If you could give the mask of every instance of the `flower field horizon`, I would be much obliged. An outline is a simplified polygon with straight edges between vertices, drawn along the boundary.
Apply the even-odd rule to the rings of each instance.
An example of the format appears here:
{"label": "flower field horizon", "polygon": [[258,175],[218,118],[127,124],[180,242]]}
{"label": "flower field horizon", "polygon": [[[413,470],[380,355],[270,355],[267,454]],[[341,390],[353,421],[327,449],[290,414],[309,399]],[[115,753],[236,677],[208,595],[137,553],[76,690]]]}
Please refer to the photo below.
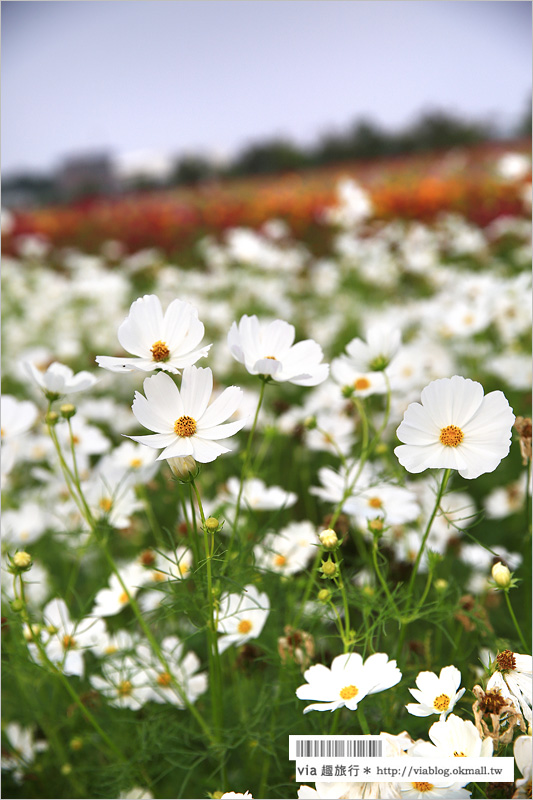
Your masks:
{"label": "flower field horizon", "polygon": [[[3,215],[2,545],[3,796],[14,798],[519,798],[531,796],[531,159],[524,142],[369,164],[272,178]],[[358,781],[354,765],[327,765],[305,775],[289,757],[289,735],[311,750],[313,737],[352,738],[363,748],[379,735],[379,754],[407,765],[476,758],[492,766],[510,758],[514,772],[502,783],[462,775]]]}
{"label": "flower field horizon", "polygon": [[498,159],[508,151],[525,155],[531,151],[531,139],[523,139],[512,142],[494,142],[412,155],[354,161],[267,176],[213,180],[198,187],[127,193],[114,198],[89,197],[74,203],[15,212],[12,229],[2,235],[4,253],[15,254],[17,237],[30,234],[44,237],[56,247],[71,246],[95,253],[107,240],[117,240],[129,254],[143,248],[159,248],[167,256],[186,255],[194,261],[191,248],[204,235],[218,235],[234,227],[258,228],[271,218],[283,219],[297,238],[311,241],[316,249],[327,250],[331,244],[321,220],[324,211],[335,202],[337,183],[345,176],[361,184],[372,198],[375,218],[386,219],[400,218],[429,222],[442,213],[459,213],[478,225],[485,226],[500,216],[521,214],[523,205],[517,193],[510,193],[495,169]]}

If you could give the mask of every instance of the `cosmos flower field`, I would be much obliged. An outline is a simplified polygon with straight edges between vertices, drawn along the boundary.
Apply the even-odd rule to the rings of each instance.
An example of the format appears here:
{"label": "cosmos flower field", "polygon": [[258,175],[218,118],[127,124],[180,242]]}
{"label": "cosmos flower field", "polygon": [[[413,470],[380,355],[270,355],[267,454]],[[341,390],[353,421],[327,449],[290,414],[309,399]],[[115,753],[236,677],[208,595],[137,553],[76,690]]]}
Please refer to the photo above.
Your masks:
{"label": "cosmos flower field", "polygon": [[[422,218],[378,214],[371,194],[346,176],[319,218],[328,252],[278,217],[254,227],[237,226],[195,237],[195,265],[169,256],[157,243],[139,250],[114,237],[84,250],[23,229],[11,215],[4,217],[2,392],[2,796],[16,798],[494,798],[531,796],[531,281],[530,162],[510,153],[492,166],[502,212],[481,224],[453,209]],[[297,779],[288,746],[288,735],[369,735],[382,735],[386,755],[405,758],[460,756],[515,759],[515,782],[354,782],[327,782],[328,775]]]}

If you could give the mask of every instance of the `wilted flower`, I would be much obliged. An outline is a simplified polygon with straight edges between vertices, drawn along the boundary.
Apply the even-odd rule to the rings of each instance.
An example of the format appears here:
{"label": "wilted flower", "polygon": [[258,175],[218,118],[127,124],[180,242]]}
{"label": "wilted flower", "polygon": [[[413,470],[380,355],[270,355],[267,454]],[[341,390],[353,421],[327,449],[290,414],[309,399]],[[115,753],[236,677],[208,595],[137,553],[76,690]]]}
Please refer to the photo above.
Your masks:
{"label": "wilted flower", "polygon": [[312,710],[325,711],[332,711],[345,706],[351,710],[356,710],[359,702],[367,695],[383,691],[397,684],[401,679],[402,675],[394,660],[390,661],[385,653],[375,653],[364,662],[360,654],[353,653],[338,656],[332,661],[331,669],[319,664],[310,667],[303,675],[307,683],[297,688],[296,694],[299,699],[308,700],[313,699],[322,701],[307,706],[304,710],[304,715]]}
{"label": "wilted flower", "polygon": [[236,412],[242,396],[242,391],[234,386],[227,388],[208,406],[212,394],[213,378],[210,368],[185,367],[180,391],[170,376],[160,373],[145,379],[143,385],[146,397],[136,391],[132,411],[142,426],[157,432],[155,434],[129,437],[135,441],[157,449],[163,448],[157,460],[191,456],[200,463],[210,462],[230,450],[215,441],[230,437],[244,427],[245,419],[222,424]]}
{"label": "wilted flower", "polygon": [[304,386],[316,386],[328,377],[329,365],[321,363],[323,356],[322,349],[314,340],[308,339],[293,345],[295,334],[294,326],[282,320],[278,320],[261,325],[257,317],[244,315],[238,325],[234,321],[228,335],[228,345],[234,358],[245,366],[250,374],[268,376],[279,382],[287,382]]}
{"label": "wilted flower", "polygon": [[484,397],[482,386],[477,382],[458,376],[432,381],[421,393],[422,404],[413,403],[408,406],[396,435],[404,444],[396,447],[394,451],[402,465],[410,472],[418,473],[430,468],[444,468],[457,469],[462,477],[472,479],[484,473],[492,472],[509,452],[511,433],[514,415],[503,393],[495,390]]}
{"label": "wilted flower", "polygon": [[503,696],[511,700],[517,709],[520,709],[528,723],[532,724],[532,657],[526,654],[519,654],[506,650],[497,654],[496,661],[496,670],[487,684],[487,689],[499,688]]}
{"label": "wilted flower", "polygon": [[178,374],[180,369],[194,364],[198,359],[207,355],[211,345],[197,348],[204,334],[204,325],[199,320],[197,311],[190,303],[177,299],[172,301],[163,316],[161,304],[156,295],[145,295],[132,303],[128,317],[123,321],[118,330],[118,339],[125,351],[135,354],[136,358],[120,358],[105,356],[97,356],[96,360],[99,366],[114,372],[137,370],[148,372],[159,369]]}
{"label": "wilted flower", "polygon": [[[490,738],[501,744],[507,744],[513,739],[514,729],[517,725],[521,730],[526,730],[522,715],[512,701],[503,695],[499,687],[484,690],[478,685],[473,687],[472,691],[476,699],[472,707],[474,714],[476,728],[483,738]],[[489,717],[492,724],[492,730],[487,723],[484,717]]]}
{"label": "wilted flower", "polygon": [[303,668],[308,666],[315,653],[314,639],[310,634],[304,631],[295,629],[288,625],[284,629],[284,636],[278,638],[278,650],[282,663],[292,660]]}

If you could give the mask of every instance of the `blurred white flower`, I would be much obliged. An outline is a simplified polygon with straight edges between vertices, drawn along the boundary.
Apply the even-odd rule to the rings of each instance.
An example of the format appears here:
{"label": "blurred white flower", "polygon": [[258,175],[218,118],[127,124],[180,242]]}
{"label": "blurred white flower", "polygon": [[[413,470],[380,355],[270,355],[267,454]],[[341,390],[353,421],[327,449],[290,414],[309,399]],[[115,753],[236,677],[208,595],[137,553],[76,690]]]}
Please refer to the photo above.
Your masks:
{"label": "blurred white flower", "polygon": [[152,692],[148,683],[145,669],[131,656],[126,656],[122,658],[108,661],[102,664],[102,675],[91,675],[89,679],[92,687],[106,697],[111,705],[115,707],[137,710],[152,698]]}
{"label": "blurred white flower", "polygon": [[228,334],[228,345],[234,358],[245,366],[249,374],[268,376],[279,382],[287,382],[304,386],[316,386],[328,377],[329,365],[321,363],[323,356],[321,347],[312,339],[303,340],[294,345],[295,327],[280,319],[261,324],[256,316],[243,315],[238,325],[234,321]]}
{"label": "blurred white flower", "polygon": [[170,670],[170,674],[150,647],[143,643],[137,649],[137,657],[144,665],[146,670],[145,675],[150,688],[149,699],[159,703],[170,703],[179,708],[185,708],[185,700],[192,704],[202,694],[207,690],[208,684],[207,673],[198,673],[200,661],[197,655],[193,652],[184,653],[183,645],[176,636],[167,636],[162,640],[160,646],[161,652]]}
{"label": "blurred white flower", "polygon": [[37,384],[45,393],[56,394],[61,396],[75,393],[92,388],[97,383],[99,379],[87,371],[81,371],[75,375],[71,368],[58,362],[53,362],[45,371],[41,371],[32,362],[24,362],[23,366],[26,372]]}
{"label": "blurred white flower", "polygon": [[220,600],[218,623],[218,631],[223,634],[218,640],[218,648],[221,653],[233,644],[238,646],[260,635],[270,611],[270,602],[267,593],[260,593],[254,585],[250,584],[244,587],[243,593],[235,593],[223,595]]}
{"label": "blurred white flower", "polygon": [[139,588],[143,585],[145,574],[143,567],[135,561],[119,569],[122,580],[128,591],[126,592],[122,584],[116,574],[111,574],[108,586],[102,589],[96,594],[93,608],[91,612],[91,616],[103,617],[112,616],[123,610],[130,602],[130,596],[135,597]]}
{"label": "blurred white flower", "polygon": [[400,462],[409,472],[418,473],[430,468],[446,468],[457,469],[462,477],[472,479],[487,472],[492,472],[509,452],[512,426],[515,418],[507,400],[501,391],[495,391],[484,396],[482,386],[477,382],[458,376],[433,381],[423,390],[421,396],[422,404],[413,403],[408,406],[396,435],[404,444],[396,447],[394,451]]}
{"label": "blurred white flower", "polygon": [[319,543],[315,527],[311,522],[305,521],[291,523],[276,533],[268,533],[261,543],[254,548],[256,567],[260,569],[266,569],[284,575],[291,575],[305,569],[317,551],[317,547]]}
{"label": "blurred white flower", "polygon": [[213,385],[211,369],[189,366],[184,369],[180,391],[170,376],[160,373],[145,379],[143,386],[147,397],[136,392],[132,408],[134,415],[142,426],[157,432],[155,434],[128,437],[151,448],[163,449],[157,460],[190,456],[200,463],[212,462],[221,454],[229,452],[229,449],[219,444],[217,440],[228,438],[243,428],[245,419],[222,424],[235,413],[241,401],[242,391],[236,386],[227,387],[209,406]]}
{"label": "blurred white flower", "polygon": [[211,345],[197,348],[204,334],[204,325],[199,321],[196,309],[190,303],[177,299],[171,302],[164,315],[158,297],[154,295],[145,295],[133,302],[128,316],[118,329],[118,339],[125,351],[135,354],[136,358],[120,358],[105,356],[97,356],[96,360],[99,366],[114,372],[130,371],[135,369],[147,372],[159,369],[178,374],[180,369],[194,364],[198,359],[207,355]]}
{"label": "blurred white flower", "polygon": [[[242,502],[252,510],[269,510],[292,507],[296,502],[298,497],[295,493],[287,491],[277,486],[273,486],[267,487],[265,483],[259,478],[251,478],[244,481],[242,495]],[[231,503],[236,503],[238,498],[240,482],[238,478],[232,477],[226,482],[227,493],[226,497]]]}
{"label": "blurred white flower", "polygon": [[[101,620],[90,617],[77,621],[72,620],[64,600],[55,598],[46,605],[43,611],[43,619],[46,626],[47,638],[43,642],[47,657],[67,675],[83,676],[84,672],[83,650],[92,647],[105,633],[105,623]],[[41,656],[36,644],[30,641],[28,646],[31,656],[38,664],[41,660]]]}

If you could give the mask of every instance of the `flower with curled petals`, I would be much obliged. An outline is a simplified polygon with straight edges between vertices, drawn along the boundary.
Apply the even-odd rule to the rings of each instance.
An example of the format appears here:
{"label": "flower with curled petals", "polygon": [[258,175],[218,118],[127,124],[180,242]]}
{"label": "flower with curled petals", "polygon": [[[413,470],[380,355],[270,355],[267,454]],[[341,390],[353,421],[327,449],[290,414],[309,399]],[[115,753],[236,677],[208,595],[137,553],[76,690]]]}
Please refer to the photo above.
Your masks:
{"label": "flower with curled petals", "polygon": [[142,426],[156,432],[152,434],[128,437],[135,441],[153,448],[162,450],[157,460],[191,456],[198,462],[205,463],[215,460],[220,454],[230,451],[217,441],[232,436],[244,426],[246,419],[226,422],[236,411],[242,399],[242,390],[235,386],[227,387],[209,406],[213,385],[212,369],[189,366],[184,369],[180,391],[170,376],[162,372],[145,379],[143,386],[146,396],[136,392],[132,408],[134,415]]}
{"label": "flower with curled petals", "polygon": [[322,349],[314,340],[309,339],[293,344],[295,336],[295,326],[281,320],[275,320],[269,323],[260,324],[257,316],[244,315],[238,325],[234,321],[228,335],[228,344],[233,357],[245,366],[249,374],[267,376],[278,382],[287,382],[304,386],[315,386],[327,379],[330,365],[320,363],[323,357]]}
{"label": "flower with curled petals", "polygon": [[211,345],[197,348],[204,335],[204,325],[198,318],[198,312],[190,303],[177,299],[172,301],[164,314],[158,297],[154,295],[145,295],[133,302],[128,316],[118,328],[118,339],[125,351],[135,354],[134,358],[97,356],[96,360],[99,366],[114,372],[138,370],[148,372],[158,369],[173,373],[193,364],[200,358],[206,356]]}
{"label": "flower with curled petals", "polygon": [[405,412],[403,420],[396,432],[402,444],[394,449],[399,461],[409,472],[418,473],[430,468],[456,469],[465,479],[473,479],[482,474],[494,471],[500,462],[509,453],[512,427],[515,418],[507,400],[501,391],[494,391],[485,396],[481,384],[459,376],[434,380],[421,391],[421,403],[411,403]]}
{"label": "flower with curled petals", "polygon": [[307,706],[304,710],[304,715],[312,710],[325,711],[334,711],[345,706],[351,710],[356,710],[359,702],[367,695],[383,691],[395,685],[401,680],[402,674],[398,668],[395,660],[389,661],[386,653],[374,653],[364,663],[360,654],[353,653],[337,656],[333,661],[330,669],[320,664],[312,666],[303,674],[307,683],[296,689],[296,694],[299,699],[320,701]]}

